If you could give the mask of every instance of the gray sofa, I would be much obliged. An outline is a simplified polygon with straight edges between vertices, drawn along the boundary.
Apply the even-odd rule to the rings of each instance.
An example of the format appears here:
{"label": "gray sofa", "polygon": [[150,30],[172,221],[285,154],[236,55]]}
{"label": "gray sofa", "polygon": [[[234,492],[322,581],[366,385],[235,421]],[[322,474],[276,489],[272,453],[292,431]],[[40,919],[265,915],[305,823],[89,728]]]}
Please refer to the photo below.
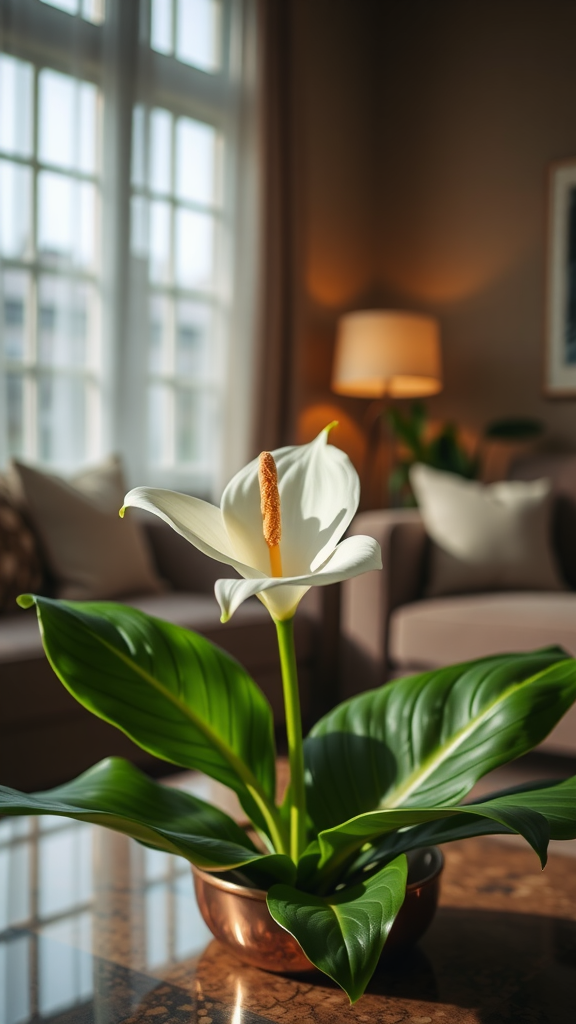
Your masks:
{"label": "gray sofa", "polygon": [[[72,698],[54,675],[44,655],[34,610],[18,610],[13,614],[0,616],[0,783],[29,791],[52,786],[71,778],[103,757],[114,754],[127,757],[140,766],[157,774],[167,771],[167,766],[139,749],[119,731],[90,714]],[[205,557],[159,520],[147,515],[143,521],[159,574],[171,587],[164,594],[126,597],[125,601],[155,616],[198,631],[233,655],[246,667],[272,702],[276,725],[284,720],[275,628],[265,607],[255,598],[245,603],[225,626],[219,622],[220,611],[213,593],[215,579],[231,574],[229,568]],[[327,641],[324,597],[315,590],[305,596],[296,619],[295,633],[303,714],[306,720],[322,711],[322,700],[331,700],[325,689],[331,642]],[[323,665],[323,652],[328,654]]]}
{"label": "gray sofa", "polygon": [[[513,464],[511,478],[527,480],[549,477],[553,485],[552,537],[554,550],[567,587],[566,591],[477,593],[445,597],[425,598],[428,542],[418,510],[383,510],[361,513],[354,521],[350,532],[375,536],[382,548],[384,571],[368,574],[342,583],[341,608],[342,688],[344,697],[380,684],[392,678],[496,653],[528,650],[555,643],[576,656],[576,454],[564,455],[533,455]],[[576,711],[574,707],[541,747],[546,751],[576,756]]]}

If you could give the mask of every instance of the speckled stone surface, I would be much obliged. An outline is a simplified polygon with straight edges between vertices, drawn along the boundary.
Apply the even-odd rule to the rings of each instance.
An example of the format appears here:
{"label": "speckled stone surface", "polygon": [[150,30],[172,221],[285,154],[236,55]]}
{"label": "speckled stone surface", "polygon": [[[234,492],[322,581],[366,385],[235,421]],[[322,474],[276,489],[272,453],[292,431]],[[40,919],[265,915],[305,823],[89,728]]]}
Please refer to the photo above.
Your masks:
{"label": "speckled stone surface", "polygon": [[[352,1008],[343,992],[320,974],[295,977],[272,975],[242,965],[214,941],[206,941],[200,932],[200,950],[182,961],[172,952],[168,962],[152,968],[147,963],[144,921],[146,916],[148,947],[157,928],[167,929],[166,920],[153,920],[152,902],[140,898],[147,884],[137,869],[143,850],[127,839],[94,827],[94,865],[95,893],[90,940],[78,938],[77,952],[93,982],[91,997],[50,1015],[51,1024],[283,1024],[483,1024],[567,1024],[576,1019],[576,860],[553,851],[544,873],[532,851],[506,839],[481,839],[448,845],[440,908],[428,934],[411,953],[383,960],[365,996]],[[193,911],[191,888],[180,899]],[[43,944],[53,941],[45,934],[39,935],[41,961]],[[30,1015],[29,1022],[47,1018]]]}

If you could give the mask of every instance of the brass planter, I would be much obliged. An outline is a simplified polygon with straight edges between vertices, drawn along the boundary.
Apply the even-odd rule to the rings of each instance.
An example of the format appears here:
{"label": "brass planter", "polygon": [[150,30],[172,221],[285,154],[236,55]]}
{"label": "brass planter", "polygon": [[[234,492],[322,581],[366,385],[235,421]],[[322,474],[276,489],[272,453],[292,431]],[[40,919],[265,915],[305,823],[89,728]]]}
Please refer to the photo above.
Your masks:
{"label": "brass planter", "polygon": [[[192,866],[196,896],[204,920],[214,936],[244,962],[271,972],[292,973],[315,970],[294,938],[273,920],[268,910],[265,891],[244,887]],[[433,918],[437,905],[444,859],[440,850],[434,846],[408,853],[409,867],[408,882],[405,900],[386,942],[385,952],[413,945],[423,935]]]}

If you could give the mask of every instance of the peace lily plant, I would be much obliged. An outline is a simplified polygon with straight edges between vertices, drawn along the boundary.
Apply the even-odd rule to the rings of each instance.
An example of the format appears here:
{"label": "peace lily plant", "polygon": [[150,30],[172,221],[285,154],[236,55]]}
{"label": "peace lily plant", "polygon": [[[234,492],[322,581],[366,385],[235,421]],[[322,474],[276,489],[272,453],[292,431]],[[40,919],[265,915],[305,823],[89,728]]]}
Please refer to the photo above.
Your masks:
{"label": "peace lily plant", "polygon": [[195,498],[162,490],[135,488],[124,503],[152,511],[203,552],[237,570],[241,578],[218,580],[215,591],[225,622],[245,599],[255,594],[268,609],[277,628],[285,705],[291,783],[283,803],[276,804],[275,753],[272,709],[260,690],[238,662],[201,636],[120,604],[66,602],[28,594],[19,599],[23,608],[36,604],[46,654],[57,675],[79,703],[122,730],[145,750],[179,766],[202,771],[234,790],[255,831],[257,841],[221,810],[189,794],[155,783],[123,759],[107,758],[71,782],[41,794],[0,789],[0,811],[5,814],[57,814],[105,825],[152,847],[183,856],[202,869],[266,890],[270,915],[299,942],[309,960],[338,983],[354,1002],[364,992],[406,893],[407,852],[422,846],[491,833],[519,833],[533,847],[544,867],[549,839],[576,838],[576,778],[501,792],[471,803],[462,803],[480,777],[538,745],[576,699],[576,662],[558,648],[491,657],[402,679],[347,700],[319,720],[303,743],[293,638],[293,617],[308,587],[329,584],[381,567],[379,546],[369,537],[342,538],[359,504],[359,480],[346,455],[328,443],[328,427],[311,444],[265,453],[238,473],[224,491],[220,509]]}

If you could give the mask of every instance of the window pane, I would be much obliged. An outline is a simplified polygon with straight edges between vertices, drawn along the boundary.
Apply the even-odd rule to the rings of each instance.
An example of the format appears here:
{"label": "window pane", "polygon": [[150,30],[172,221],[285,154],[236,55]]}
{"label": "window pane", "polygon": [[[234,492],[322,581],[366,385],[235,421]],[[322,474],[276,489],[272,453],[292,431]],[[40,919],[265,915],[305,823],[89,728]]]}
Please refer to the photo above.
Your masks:
{"label": "window pane", "polygon": [[185,287],[206,287],[212,284],[213,274],[214,234],[214,219],[208,215],[179,208],[176,212],[176,277],[179,284]]}
{"label": "window pane", "polygon": [[208,72],[217,71],[220,65],[221,7],[220,0],[177,0],[178,4],[176,43],[176,57],[181,61]]}
{"label": "window pane", "polygon": [[152,109],[150,117],[150,187],[153,191],[168,193],[172,191],[171,184],[172,142],[172,116],[168,111],[160,109]]}
{"label": "window pane", "polygon": [[131,250],[134,256],[143,259],[148,259],[148,201],[144,196],[134,195],[131,200],[130,208],[131,212],[130,230],[131,234]]}
{"label": "window pane", "polygon": [[95,260],[96,196],[96,188],[90,183],[77,181],[66,176],[50,172],[41,172],[38,177],[38,254],[45,259],[70,262],[85,266],[93,264]]}
{"label": "window pane", "polygon": [[78,126],[76,151],[77,155],[77,168],[84,173],[95,173],[97,167],[98,91],[93,84],[86,82],[79,82],[77,88],[77,112]]}
{"label": "window pane", "polygon": [[187,301],[181,301],[177,304],[176,343],[176,372],[178,376],[193,377],[197,379],[205,379],[209,376],[210,364],[209,358],[210,338],[213,327],[213,318],[211,308],[200,304]]}
{"label": "window pane", "polygon": [[146,928],[146,962],[149,968],[167,963],[169,958],[168,884],[155,884],[147,890],[145,896]]}
{"label": "window pane", "polygon": [[14,258],[21,258],[27,255],[31,247],[31,172],[29,168],[20,166],[7,161],[0,160],[0,251],[2,255]]}
{"label": "window pane", "polygon": [[25,842],[2,848],[0,854],[0,932],[13,925],[26,921],[30,915],[30,848],[29,843]]}
{"label": "window pane", "polygon": [[30,1018],[30,994],[31,990],[30,977],[30,951],[31,939],[26,936],[17,936],[0,942],[0,1019],[6,1024],[25,1024]]}
{"label": "window pane", "polygon": [[[90,899],[92,895],[90,878],[92,858],[92,830],[90,826],[74,824],[60,831],[41,836],[38,847],[39,869],[38,888],[39,914],[43,917],[74,908]],[[85,869],[88,864],[88,877]]]}
{"label": "window pane", "polygon": [[38,825],[38,829],[40,834],[57,831],[62,831],[66,829],[70,829],[70,822],[65,819],[49,815],[36,815],[36,821]]}
{"label": "window pane", "polygon": [[81,12],[84,19],[98,25],[103,22],[105,18],[105,0],[82,0],[82,7]]}
{"label": "window pane", "polygon": [[86,455],[86,394],[87,388],[84,380],[50,375],[40,377],[38,384],[38,453],[41,461],[58,465],[63,468],[74,468],[83,461]]}
{"label": "window pane", "polygon": [[215,127],[187,118],[179,118],[176,128],[176,194],[178,198],[212,205],[217,200],[216,174],[217,133]]}
{"label": "window pane", "polygon": [[69,76],[44,68],[39,76],[39,160],[64,168],[94,173],[96,165],[97,89],[92,83],[78,81]]}
{"label": "window pane", "polygon": [[173,16],[172,12],[173,0],[152,0],[151,11],[151,48],[161,53],[170,54],[173,52],[173,42],[172,40],[173,30],[172,26]]}
{"label": "window pane", "polygon": [[24,380],[22,374],[8,373],[6,377],[8,449],[10,456],[22,456],[24,452]]}
{"label": "window pane", "polygon": [[202,453],[200,422],[201,402],[201,396],[196,392],[177,388],[175,396],[176,458],[177,463],[187,463],[197,461]]}
{"label": "window pane", "polygon": [[144,874],[146,881],[152,882],[165,878],[169,872],[170,864],[170,855],[163,851],[144,848]]}
{"label": "window pane", "polygon": [[98,25],[105,19],[105,0],[42,0],[42,2],[70,14],[80,13],[84,19]]}
{"label": "window pane", "polygon": [[41,0],[46,4],[71,14],[77,13],[79,4],[79,0]]}
{"label": "window pane", "polygon": [[41,1015],[46,1016],[65,1010],[74,1005],[88,1000],[93,993],[92,960],[84,951],[92,948],[92,926],[91,915],[87,912],[70,916],[45,927],[41,930],[38,948],[38,1007]]}
{"label": "window pane", "polygon": [[29,836],[31,829],[32,818],[24,816],[12,819],[6,818],[0,821],[0,842],[4,843],[8,842],[12,839]]}
{"label": "window pane", "polygon": [[159,465],[171,462],[171,448],[170,443],[173,406],[171,389],[159,384],[152,384],[149,389],[148,418],[148,450],[152,464]]}
{"label": "window pane", "polygon": [[181,388],[175,390],[175,448],[176,464],[182,464],[209,461],[213,456],[213,396],[203,391]]}
{"label": "window pane", "polygon": [[24,358],[28,307],[29,285],[28,275],[15,271],[8,271],[4,273],[2,286],[4,313],[4,353],[7,360],[21,362]]}
{"label": "window pane", "polygon": [[150,299],[150,334],[149,369],[151,373],[170,372],[170,355],[169,351],[171,303],[165,296],[152,295]]}
{"label": "window pane", "polygon": [[146,182],[145,157],[145,109],[140,103],[133,108],[132,123],[132,170],[131,174],[132,184],[138,187],[143,187]]}
{"label": "window pane", "polygon": [[150,276],[152,281],[167,282],[170,278],[170,257],[171,253],[170,236],[170,207],[168,203],[155,201],[150,203]]}
{"label": "window pane", "polygon": [[175,918],[175,934],[174,938],[175,952],[178,959],[183,959],[200,953],[211,939],[211,934],[204,922],[193,894],[191,878],[188,874],[177,879],[174,886],[175,896],[174,904]]}
{"label": "window pane", "polygon": [[33,69],[31,65],[3,53],[0,57],[0,148],[6,152],[25,157],[31,156],[32,151],[32,107],[33,85]]}
{"label": "window pane", "polygon": [[94,347],[97,340],[94,335],[95,292],[90,286],[63,279],[48,277],[41,277],[39,282],[38,297],[38,352],[40,364],[57,367],[83,367],[89,363],[89,342]]}

